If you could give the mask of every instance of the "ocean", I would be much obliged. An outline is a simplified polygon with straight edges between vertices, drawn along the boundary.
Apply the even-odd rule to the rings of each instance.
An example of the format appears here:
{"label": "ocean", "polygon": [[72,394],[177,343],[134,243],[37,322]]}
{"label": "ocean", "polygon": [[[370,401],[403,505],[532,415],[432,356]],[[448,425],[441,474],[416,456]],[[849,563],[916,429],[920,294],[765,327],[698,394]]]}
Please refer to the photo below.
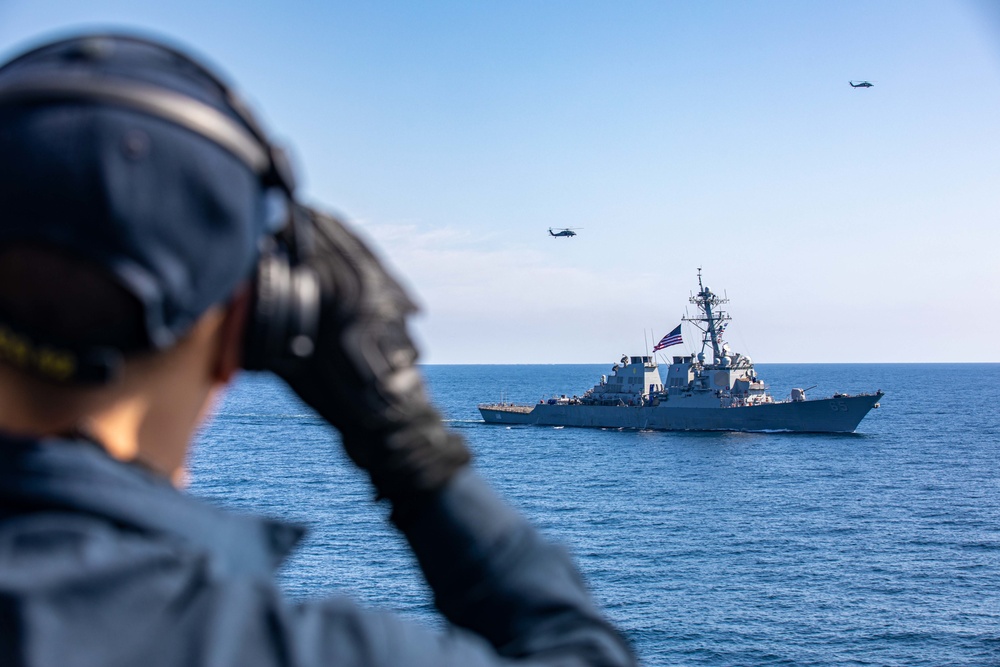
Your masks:
{"label": "ocean", "polygon": [[[756,369],[778,399],[794,387],[811,387],[809,397],[881,389],[887,394],[852,435],[654,432],[485,425],[475,405],[501,399],[530,403],[557,393],[579,394],[609,371],[609,365],[424,366],[430,392],[451,426],[468,438],[477,469],[548,537],[569,547],[597,602],[631,641],[643,665],[1000,665],[1000,364],[758,364]],[[310,534],[279,574],[280,585],[293,600],[346,594],[371,607],[387,608],[436,628],[444,627],[405,543],[386,522],[386,509],[373,503],[369,483],[338,448],[336,434],[268,374],[244,374],[227,393],[211,423],[200,433],[191,464],[191,493],[226,507],[307,524]]]}

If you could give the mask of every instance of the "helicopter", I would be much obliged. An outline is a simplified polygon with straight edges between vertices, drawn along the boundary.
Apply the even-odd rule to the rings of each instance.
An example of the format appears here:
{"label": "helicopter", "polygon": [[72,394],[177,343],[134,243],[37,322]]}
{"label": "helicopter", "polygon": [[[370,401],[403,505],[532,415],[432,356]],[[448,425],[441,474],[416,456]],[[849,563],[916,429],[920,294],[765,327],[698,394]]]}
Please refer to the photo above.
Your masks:
{"label": "helicopter", "polygon": [[861,81],[857,83],[853,81],[848,81],[852,88],[869,88],[875,85],[868,81]]}
{"label": "helicopter", "polygon": [[581,228],[563,228],[558,231],[554,232],[552,227],[548,231],[551,237],[572,237],[577,235],[575,229],[583,229]]}

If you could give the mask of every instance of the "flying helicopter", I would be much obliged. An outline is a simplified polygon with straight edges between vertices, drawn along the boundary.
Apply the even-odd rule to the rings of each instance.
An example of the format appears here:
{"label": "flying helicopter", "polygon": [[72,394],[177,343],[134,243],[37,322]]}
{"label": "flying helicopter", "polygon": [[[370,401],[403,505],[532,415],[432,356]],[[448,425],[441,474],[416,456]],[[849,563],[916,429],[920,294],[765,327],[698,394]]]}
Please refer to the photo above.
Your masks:
{"label": "flying helicopter", "polygon": [[553,237],[572,237],[577,235],[575,229],[583,229],[581,228],[563,228],[558,231],[553,232],[553,228],[549,228],[548,233]]}
{"label": "flying helicopter", "polygon": [[853,81],[848,81],[852,88],[868,88],[873,87],[874,84],[868,81],[861,81],[857,83]]}

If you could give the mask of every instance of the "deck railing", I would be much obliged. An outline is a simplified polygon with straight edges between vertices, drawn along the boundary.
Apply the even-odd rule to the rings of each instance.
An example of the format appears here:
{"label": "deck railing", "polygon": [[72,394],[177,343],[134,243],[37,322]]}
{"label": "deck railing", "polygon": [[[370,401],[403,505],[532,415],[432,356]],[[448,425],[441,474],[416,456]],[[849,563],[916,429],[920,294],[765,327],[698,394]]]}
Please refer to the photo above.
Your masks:
{"label": "deck railing", "polygon": [[517,413],[530,413],[534,407],[533,405],[517,405],[510,403],[488,403],[477,406],[481,409],[497,410],[497,411]]}

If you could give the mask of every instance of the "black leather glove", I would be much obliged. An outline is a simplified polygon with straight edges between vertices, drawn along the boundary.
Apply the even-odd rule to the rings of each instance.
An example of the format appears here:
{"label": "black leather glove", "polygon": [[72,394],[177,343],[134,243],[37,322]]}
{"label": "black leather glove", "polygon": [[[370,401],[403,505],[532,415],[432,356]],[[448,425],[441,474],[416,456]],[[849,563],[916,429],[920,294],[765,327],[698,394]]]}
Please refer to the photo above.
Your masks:
{"label": "black leather glove", "polygon": [[417,309],[407,294],[360,239],[335,218],[304,206],[296,211],[310,235],[310,254],[303,262],[315,272],[321,285],[321,312],[316,349],[308,360],[278,372],[294,391],[342,434],[343,444],[352,461],[368,472],[380,497],[390,498],[398,515],[408,505],[442,487],[458,469],[470,462],[470,454],[461,436],[446,430],[425,394],[422,380],[415,364],[418,354],[406,329],[406,318]]}

